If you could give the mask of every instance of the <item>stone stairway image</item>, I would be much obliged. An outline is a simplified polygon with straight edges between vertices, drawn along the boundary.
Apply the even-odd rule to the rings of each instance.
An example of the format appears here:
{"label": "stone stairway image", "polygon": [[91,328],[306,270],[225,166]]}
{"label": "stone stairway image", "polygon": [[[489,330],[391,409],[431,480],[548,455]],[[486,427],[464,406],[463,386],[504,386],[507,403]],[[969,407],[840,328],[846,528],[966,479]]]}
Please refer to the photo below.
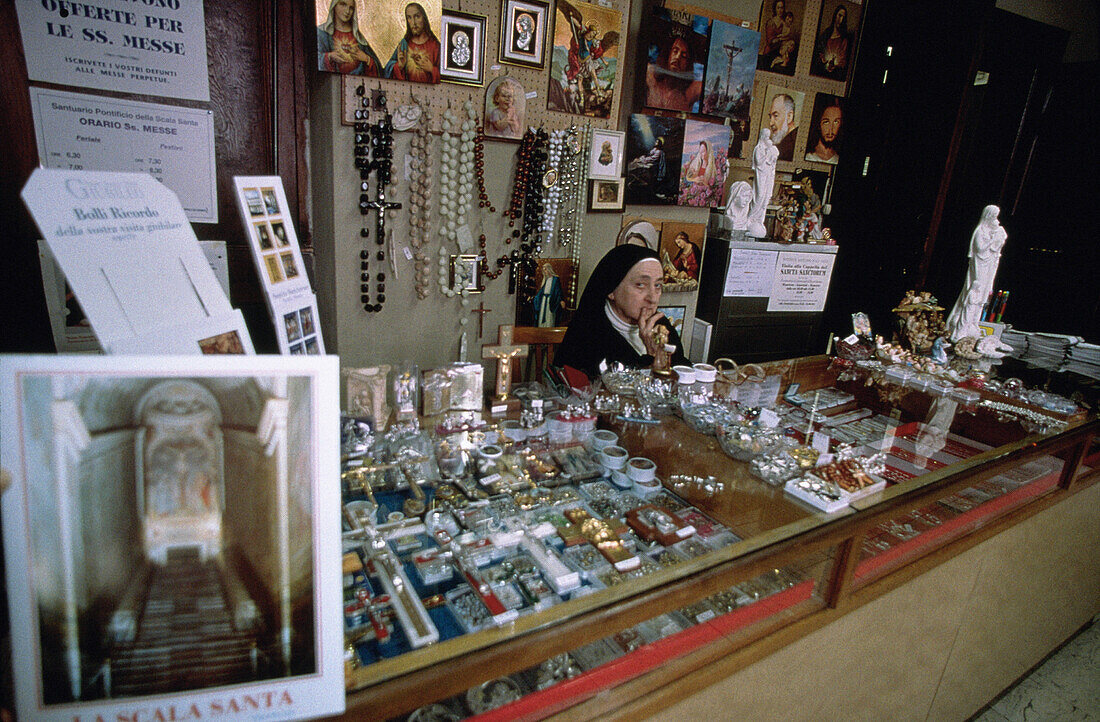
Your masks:
{"label": "stone stairway image", "polygon": [[234,613],[228,603],[221,570],[215,560],[201,561],[197,553],[172,551],[164,566],[153,564],[149,573],[147,592],[136,616],[136,631],[125,640],[116,639],[111,651],[110,676],[110,697],[120,697],[179,691],[246,682],[256,678],[257,632],[252,628],[241,629],[234,625]]}

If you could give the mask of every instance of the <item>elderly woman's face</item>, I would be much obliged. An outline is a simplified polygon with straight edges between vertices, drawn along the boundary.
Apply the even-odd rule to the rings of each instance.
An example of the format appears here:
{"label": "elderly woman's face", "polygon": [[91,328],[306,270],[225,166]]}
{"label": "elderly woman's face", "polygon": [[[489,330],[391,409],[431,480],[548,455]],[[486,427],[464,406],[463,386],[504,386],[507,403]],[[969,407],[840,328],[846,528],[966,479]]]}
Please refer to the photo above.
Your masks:
{"label": "elderly woman's face", "polygon": [[609,297],[615,311],[619,317],[631,323],[637,323],[642,315],[652,314],[659,304],[662,289],[663,269],[657,259],[651,258],[636,263],[630,270]]}

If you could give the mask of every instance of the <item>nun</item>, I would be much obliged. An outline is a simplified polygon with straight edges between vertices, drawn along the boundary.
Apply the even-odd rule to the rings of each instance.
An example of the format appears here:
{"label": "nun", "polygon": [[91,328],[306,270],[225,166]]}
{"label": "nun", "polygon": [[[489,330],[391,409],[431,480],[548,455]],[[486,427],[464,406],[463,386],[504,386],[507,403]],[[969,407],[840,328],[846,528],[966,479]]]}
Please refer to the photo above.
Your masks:
{"label": "nun", "polygon": [[653,363],[658,344],[653,337],[653,329],[660,324],[668,329],[668,344],[676,347],[671,356],[671,364],[687,364],[680,338],[664,315],[657,310],[661,296],[663,269],[657,253],[646,247],[624,243],[613,248],[599,261],[587,283],[574,317],[555,355],[554,366],[582,371],[590,381],[599,376],[601,361],[609,364],[619,363],[632,368],[649,368]]}

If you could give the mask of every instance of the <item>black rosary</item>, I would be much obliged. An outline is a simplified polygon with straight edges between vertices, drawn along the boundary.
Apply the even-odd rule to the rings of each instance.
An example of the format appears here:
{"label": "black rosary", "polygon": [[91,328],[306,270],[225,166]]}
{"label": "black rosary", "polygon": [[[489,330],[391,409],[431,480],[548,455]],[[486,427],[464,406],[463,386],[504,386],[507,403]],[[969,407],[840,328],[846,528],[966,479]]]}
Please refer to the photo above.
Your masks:
{"label": "black rosary", "polygon": [[[392,181],[393,153],[393,134],[392,115],[386,111],[386,94],[379,90],[374,92],[372,98],[365,97],[365,86],[361,85],[356,89],[362,107],[355,112],[355,129],[354,162],[360,176],[359,210],[364,217],[373,210],[377,211],[376,233],[375,240],[377,247],[375,258],[378,264],[372,278],[376,283],[373,304],[370,296],[372,276],[370,264],[371,252],[368,247],[360,250],[361,284],[361,301],[366,312],[379,312],[385,300],[385,287],[386,275],[384,270],[386,235],[386,211],[400,209],[401,203],[386,202],[385,188]],[[382,113],[382,119],[376,124],[368,123],[372,101],[374,108]],[[369,198],[369,179],[372,172],[376,173],[376,191],[374,201]],[[360,231],[361,238],[366,239],[371,235],[365,224]]]}
{"label": "black rosary", "polygon": [[[537,259],[542,250],[542,238],[539,232],[544,211],[541,188],[548,158],[549,135],[542,129],[534,130],[529,128],[523,137],[518,155],[515,180],[510,205],[504,212],[512,235],[504,240],[507,245],[519,239],[519,248],[498,259],[497,264],[502,270],[505,265],[510,265],[508,292],[512,294],[518,293],[521,301],[526,304],[534,296],[536,283],[535,274]],[[516,221],[522,218],[520,228],[515,228]]]}

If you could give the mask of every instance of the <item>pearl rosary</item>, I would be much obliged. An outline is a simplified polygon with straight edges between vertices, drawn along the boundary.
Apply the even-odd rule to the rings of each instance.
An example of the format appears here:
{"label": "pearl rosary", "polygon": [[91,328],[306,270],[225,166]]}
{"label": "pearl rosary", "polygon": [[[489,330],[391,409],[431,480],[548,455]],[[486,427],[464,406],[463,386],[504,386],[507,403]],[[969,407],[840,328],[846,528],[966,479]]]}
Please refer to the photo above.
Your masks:
{"label": "pearl rosary", "polygon": [[414,137],[411,142],[413,159],[412,180],[410,187],[410,242],[414,249],[415,287],[416,294],[419,299],[424,299],[428,296],[429,282],[429,261],[423,249],[429,242],[431,228],[430,217],[433,176],[432,170],[433,160],[430,151],[431,141],[429,131],[431,120],[427,109],[422,109],[417,118]]}
{"label": "pearl rosary", "polygon": [[[471,100],[466,100],[463,105],[465,116],[460,125],[455,113],[449,108],[444,112],[442,125],[441,220],[441,233],[444,243],[451,241],[462,249],[464,237],[469,236],[468,213],[473,196],[473,184],[476,175],[475,156],[475,136],[477,128],[477,113]],[[465,298],[471,290],[465,288],[457,291],[450,286],[450,252],[446,245],[441,245],[438,258],[440,291],[444,296],[453,297],[460,294]]]}

